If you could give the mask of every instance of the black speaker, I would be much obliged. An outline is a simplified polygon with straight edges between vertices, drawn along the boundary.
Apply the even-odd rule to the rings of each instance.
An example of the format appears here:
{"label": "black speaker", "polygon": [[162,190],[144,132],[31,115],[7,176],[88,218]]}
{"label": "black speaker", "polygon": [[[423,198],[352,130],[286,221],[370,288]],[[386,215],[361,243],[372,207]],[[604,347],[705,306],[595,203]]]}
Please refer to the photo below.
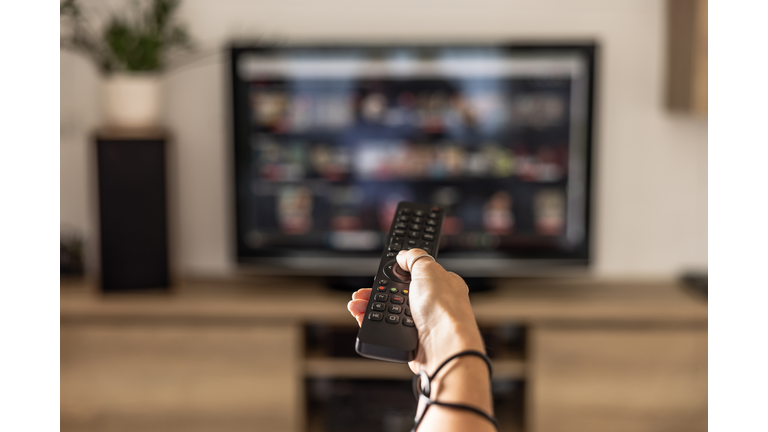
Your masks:
{"label": "black speaker", "polygon": [[107,292],[145,290],[167,290],[169,286],[169,273],[166,174],[166,136],[134,138],[130,137],[97,135],[96,140],[100,228],[101,290]]}

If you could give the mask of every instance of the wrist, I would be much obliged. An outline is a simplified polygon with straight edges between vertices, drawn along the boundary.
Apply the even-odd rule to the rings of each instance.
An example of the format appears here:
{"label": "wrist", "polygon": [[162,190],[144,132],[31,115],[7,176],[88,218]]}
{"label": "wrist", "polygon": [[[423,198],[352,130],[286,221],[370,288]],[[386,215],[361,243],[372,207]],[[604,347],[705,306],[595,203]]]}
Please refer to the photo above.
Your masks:
{"label": "wrist", "polygon": [[465,350],[475,350],[485,353],[484,342],[476,325],[474,319],[470,320],[455,320],[449,317],[441,321],[439,325],[432,327],[428,337],[424,339],[423,352],[424,356],[422,368],[431,374],[440,364],[452,355]]}

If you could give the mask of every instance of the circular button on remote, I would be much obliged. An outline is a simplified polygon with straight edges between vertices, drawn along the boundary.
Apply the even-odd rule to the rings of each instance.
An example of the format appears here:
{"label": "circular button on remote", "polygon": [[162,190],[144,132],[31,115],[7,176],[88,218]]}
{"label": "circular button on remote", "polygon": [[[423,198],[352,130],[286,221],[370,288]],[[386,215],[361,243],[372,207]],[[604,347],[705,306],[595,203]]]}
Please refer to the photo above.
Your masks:
{"label": "circular button on remote", "polygon": [[396,282],[407,283],[411,282],[411,277],[410,273],[405,271],[398,265],[396,260],[388,261],[384,266],[384,271],[385,275]]}

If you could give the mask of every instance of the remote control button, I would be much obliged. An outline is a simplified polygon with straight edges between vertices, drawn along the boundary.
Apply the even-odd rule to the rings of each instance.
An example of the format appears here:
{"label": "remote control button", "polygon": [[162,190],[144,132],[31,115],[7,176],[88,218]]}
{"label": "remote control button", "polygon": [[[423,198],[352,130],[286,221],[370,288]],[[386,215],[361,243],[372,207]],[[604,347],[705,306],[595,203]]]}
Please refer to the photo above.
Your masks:
{"label": "remote control button", "polygon": [[398,291],[398,289],[394,287],[392,287],[388,290],[392,293],[397,293]]}
{"label": "remote control button", "polygon": [[381,321],[383,318],[383,314],[379,312],[372,312],[368,314],[368,319],[372,321]]}
{"label": "remote control button", "polygon": [[410,282],[411,278],[410,277],[410,273],[401,268],[397,262],[397,261],[394,262],[393,273],[395,274],[401,279],[405,281]]}
{"label": "remote control button", "polygon": [[426,224],[429,226],[436,226],[437,224],[435,220],[430,220],[432,219],[428,220],[427,220]]}
{"label": "remote control button", "polygon": [[385,279],[382,279],[377,282],[381,285],[386,285],[390,282],[389,281]]}
{"label": "remote control button", "polygon": [[427,226],[424,231],[427,233],[434,234],[436,231],[435,227]]}
{"label": "remote control button", "polygon": [[395,224],[395,228],[405,230],[407,228],[407,224],[406,224],[402,222],[399,222]]}
{"label": "remote control button", "polygon": [[377,287],[377,291],[381,292],[385,292],[386,291],[386,287],[382,286],[378,286],[380,287]]}
{"label": "remote control button", "polygon": [[410,214],[411,213],[411,209],[407,208],[404,208],[400,210],[399,213],[406,215]]}
{"label": "remote control button", "polygon": [[419,238],[421,234],[417,231],[411,231],[408,233],[409,237],[414,238]]}
{"label": "remote control button", "polygon": [[397,220],[401,222],[406,222],[410,219],[408,218],[410,217],[402,215],[404,216],[400,216]]}
{"label": "remote control button", "polygon": [[387,322],[392,324],[396,324],[399,323],[400,319],[400,317],[396,315],[388,315],[386,319]]}
{"label": "remote control button", "polygon": [[424,234],[423,238],[426,240],[431,241],[435,240],[434,239],[434,236],[431,234]]}
{"label": "remote control button", "polygon": [[421,230],[422,226],[418,224],[411,224],[409,229],[412,230],[416,231]]}
{"label": "remote control button", "polygon": [[405,300],[405,299],[403,296],[395,295],[392,298],[392,303],[397,304],[403,304]]}
{"label": "remote control button", "polygon": [[411,312],[409,307],[406,307],[405,310],[405,315],[409,317],[411,316]]}
{"label": "remote control button", "polygon": [[396,305],[390,305],[389,307],[389,311],[390,313],[399,314],[402,312],[402,306]]}
{"label": "remote control button", "polygon": [[379,311],[383,311],[386,309],[386,305],[383,303],[373,303],[371,307],[372,310]]}
{"label": "remote control button", "polygon": [[414,322],[412,318],[405,317],[404,319],[403,317],[403,323],[405,326],[414,327]]}
{"label": "remote control button", "polygon": [[402,290],[402,292],[404,295],[408,295],[409,291],[410,290],[404,289],[406,290]]}
{"label": "remote control button", "polygon": [[410,273],[406,272],[399,267],[396,260],[393,260],[386,263],[383,268],[384,275],[390,279],[398,282],[407,283],[411,281]]}
{"label": "remote control button", "polygon": [[378,293],[376,295],[375,293],[374,299],[375,301],[379,301],[386,302],[387,301],[389,297],[388,294]]}
{"label": "remote control button", "polygon": [[389,245],[388,250],[393,251],[398,251],[402,249],[402,243],[399,242],[398,239],[393,238]]}
{"label": "remote control button", "polygon": [[430,213],[428,216],[428,218],[432,219],[436,219],[439,218],[439,214],[435,213]]}
{"label": "remote control button", "polygon": [[442,209],[439,207],[435,207],[437,206],[431,208],[432,213],[433,212],[436,212],[437,213],[441,212]]}
{"label": "remote control button", "polygon": [[426,213],[422,210],[418,210],[414,212],[414,215],[417,216],[422,216]]}
{"label": "remote control button", "polygon": [[417,223],[417,224],[425,222],[423,221],[425,220],[421,217],[414,217],[413,219],[413,223]]}
{"label": "remote control button", "polygon": [[418,242],[414,240],[408,240],[407,244],[410,246],[416,246]]}
{"label": "remote control button", "polygon": [[386,255],[386,256],[392,258],[390,257],[395,257],[398,255],[393,252],[388,252]]}
{"label": "remote control button", "polygon": [[403,236],[405,235],[405,231],[403,230],[394,230],[393,233],[394,236]]}

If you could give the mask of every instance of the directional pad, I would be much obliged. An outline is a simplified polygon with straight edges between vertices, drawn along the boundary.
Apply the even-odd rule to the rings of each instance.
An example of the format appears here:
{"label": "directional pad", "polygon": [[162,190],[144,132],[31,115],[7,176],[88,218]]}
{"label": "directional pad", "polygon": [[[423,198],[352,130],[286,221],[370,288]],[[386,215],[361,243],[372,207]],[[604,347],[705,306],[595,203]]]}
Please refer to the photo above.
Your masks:
{"label": "directional pad", "polygon": [[398,265],[396,260],[392,260],[384,265],[383,271],[386,276],[391,279],[397,282],[408,283],[411,281],[411,277],[410,273],[405,271]]}

